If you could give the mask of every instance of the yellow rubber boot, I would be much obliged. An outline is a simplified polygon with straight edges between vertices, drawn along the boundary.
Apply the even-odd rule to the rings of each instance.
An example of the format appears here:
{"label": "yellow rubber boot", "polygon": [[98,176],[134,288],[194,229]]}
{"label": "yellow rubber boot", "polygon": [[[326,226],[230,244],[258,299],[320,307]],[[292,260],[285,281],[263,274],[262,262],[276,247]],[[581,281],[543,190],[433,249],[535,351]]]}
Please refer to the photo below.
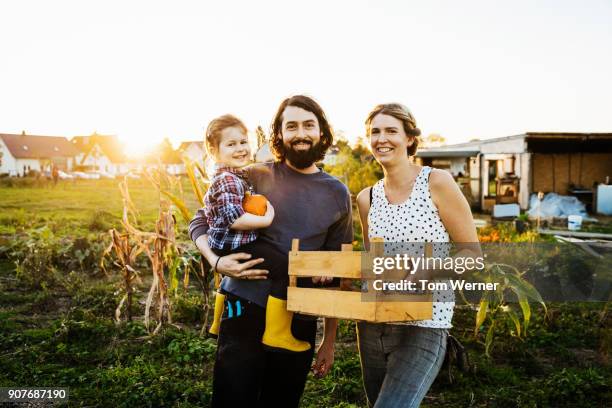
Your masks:
{"label": "yellow rubber boot", "polygon": [[287,310],[287,301],[270,296],[268,296],[266,311],[266,320],[265,331],[262,339],[262,343],[267,346],[285,351],[298,352],[308,351],[311,347],[310,343],[296,339],[292,334],[291,327],[293,313]]}
{"label": "yellow rubber boot", "polygon": [[213,321],[209,329],[209,333],[214,336],[217,337],[219,334],[221,319],[224,309],[225,295],[219,292],[216,292],[215,297],[214,316]]}

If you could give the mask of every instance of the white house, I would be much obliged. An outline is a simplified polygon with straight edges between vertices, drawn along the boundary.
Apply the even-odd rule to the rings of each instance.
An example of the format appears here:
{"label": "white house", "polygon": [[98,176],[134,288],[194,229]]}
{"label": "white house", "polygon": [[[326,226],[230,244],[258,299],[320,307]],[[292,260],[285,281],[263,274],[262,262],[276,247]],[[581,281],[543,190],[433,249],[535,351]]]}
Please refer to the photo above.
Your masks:
{"label": "white house", "polygon": [[63,171],[69,171],[73,170],[74,160],[79,151],[64,137],[28,135],[23,132],[20,134],[0,134],[0,174],[8,174],[12,176],[22,176],[27,174],[31,170],[42,171],[51,169],[52,165]]}
{"label": "white house", "polygon": [[587,210],[593,209],[593,188],[612,176],[612,133],[529,132],[523,134],[476,141],[417,151],[417,159],[420,163],[449,170],[465,188],[464,193],[483,209],[488,209],[492,204],[517,203],[524,209],[528,208],[530,195],[535,192],[553,192],[563,195],[576,195],[587,204]]}
{"label": "white house", "polygon": [[190,161],[199,163],[200,165],[204,166],[205,160],[207,156],[206,150],[203,141],[189,141],[181,143],[178,149],[181,155],[187,157]]}
{"label": "white house", "polygon": [[338,160],[338,156],[340,152],[340,148],[338,146],[334,145],[332,145],[327,151],[323,160],[323,164],[327,166],[332,166],[337,164]]}
{"label": "white house", "polygon": [[94,133],[89,136],[76,136],[71,139],[71,143],[77,148],[79,152],[77,156],[75,165],[79,170],[92,171],[101,171],[115,175],[127,173],[131,169],[124,151],[123,146],[115,135],[101,135]]}
{"label": "white house", "polygon": [[276,159],[274,155],[271,151],[269,143],[263,143],[256,152],[254,158],[255,162],[260,163],[274,162]]}

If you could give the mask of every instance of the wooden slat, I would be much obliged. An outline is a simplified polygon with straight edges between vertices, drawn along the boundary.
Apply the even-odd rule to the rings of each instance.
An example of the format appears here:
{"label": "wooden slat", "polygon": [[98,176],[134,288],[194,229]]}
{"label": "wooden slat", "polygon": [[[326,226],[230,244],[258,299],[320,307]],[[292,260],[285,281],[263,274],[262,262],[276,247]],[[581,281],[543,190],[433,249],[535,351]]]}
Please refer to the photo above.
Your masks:
{"label": "wooden slat", "polygon": [[289,287],[287,309],[294,312],[313,315],[353,320],[361,320],[375,322],[395,322],[430,319],[432,318],[432,303],[427,301],[398,301],[384,302],[364,301],[360,292],[350,292],[327,289],[321,289]]}
{"label": "wooden slat", "polygon": [[362,253],[358,252],[342,251],[300,251],[289,253],[289,276],[328,276],[344,278],[352,278],[357,279],[361,278],[362,260]]}
{"label": "wooden slat", "polygon": [[319,316],[334,317],[344,319],[373,321],[375,317],[376,302],[361,302],[361,292],[354,292],[325,289],[288,287],[288,294],[287,309],[294,312]]}
{"label": "wooden slat", "polygon": [[375,322],[395,322],[432,319],[432,314],[433,306],[431,302],[425,302],[410,301],[406,302],[376,302],[376,309]]}

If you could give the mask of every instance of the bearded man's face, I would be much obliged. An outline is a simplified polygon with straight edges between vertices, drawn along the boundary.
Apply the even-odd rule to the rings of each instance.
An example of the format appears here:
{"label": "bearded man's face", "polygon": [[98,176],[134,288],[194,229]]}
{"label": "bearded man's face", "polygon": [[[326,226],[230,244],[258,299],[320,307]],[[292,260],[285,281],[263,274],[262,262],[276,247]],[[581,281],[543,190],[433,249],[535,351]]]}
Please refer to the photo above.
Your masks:
{"label": "bearded man's face", "polygon": [[314,113],[295,106],[288,106],[283,113],[282,129],[283,149],[283,153],[285,158],[290,164],[299,169],[304,169],[310,166],[322,157],[322,153],[320,141],[321,135],[318,120]]}

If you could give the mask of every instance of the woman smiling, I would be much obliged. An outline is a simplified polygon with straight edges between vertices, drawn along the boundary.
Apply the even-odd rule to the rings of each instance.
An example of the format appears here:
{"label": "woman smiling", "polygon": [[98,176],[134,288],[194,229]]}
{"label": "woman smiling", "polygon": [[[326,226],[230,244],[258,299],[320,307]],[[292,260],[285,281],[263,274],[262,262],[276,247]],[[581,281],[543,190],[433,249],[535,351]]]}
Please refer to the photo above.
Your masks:
{"label": "woman smiling", "polygon": [[[393,103],[377,105],[366,118],[366,130],[373,155],[383,168],[384,178],[371,187],[360,192],[357,201],[366,249],[372,237],[381,237],[388,243],[419,248],[426,242],[447,243],[451,241],[459,243],[477,243],[477,235],[469,205],[451,176],[448,172],[414,164],[411,157],[416,153],[420,131],[411,112],[404,105]],[[365,389],[369,402],[376,407],[418,407],[437,375],[444,360],[448,330],[451,326],[455,296],[451,290],[434,290],[432,294],[433,300],[433,316],[431,320],[412,321],[394,324],[358,323],[358,337]]]}

